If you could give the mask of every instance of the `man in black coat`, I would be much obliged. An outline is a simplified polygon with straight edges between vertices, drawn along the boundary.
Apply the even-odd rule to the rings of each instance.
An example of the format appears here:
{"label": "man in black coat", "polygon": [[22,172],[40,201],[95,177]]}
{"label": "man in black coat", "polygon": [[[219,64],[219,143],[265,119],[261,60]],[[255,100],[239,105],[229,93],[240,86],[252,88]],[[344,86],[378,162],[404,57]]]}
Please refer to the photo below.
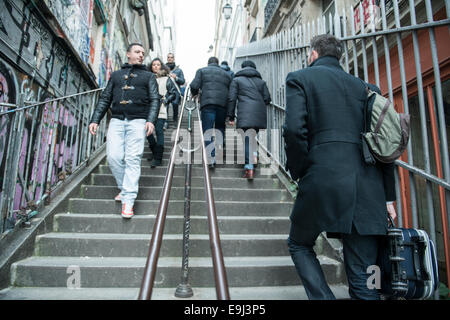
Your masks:
{"label": "man in black coat", "polygon": [[265,129],[267,126],[267,114],[266,105],[271,102],[270,94],[266,84],[257,70],[254,62],[250,60],[244,60],[241,65],[242,69],[236,73],[234,78],[230,86],[228,97],[228,104],[227,117],[232,125],[234,125],[235,111],[237,106],[237,122],[236,127],[242,136],[244,140],[243,142],[245,150],[245,166],[244,164],[245,173],[244,178],[253,179],[255,159],[257,157],[256,146],[256,135],[260,129]]}
{"label": "man in black coat", "polygon": [[[361,148],[361,133],[363,129],[363,112],[367,95],[363,81],[345,72],[339,64],[342,48],[340,41],[330,35],[318,35],[311,40],[311,48],[308,60],[309,67],[298,71],[289,73],[286,80],[286,114],[283,134],[287,159],[287,167],[294,181],[299,179],[299,191],[291,216],[291,228],[288,241],[289,250],[305,289],[310,299],[334,299],[334,295],[328,287],[322,270],[313,250],[316,238],[324,231],[342,235],[344,260],[349,286],[349,295],[355,299],[380,299],[377,290],[367,288],[367,281],[371,274],[366,272],[369,266],[376,265],[379,236],[387,233],[388,212],[395,218],[395,210],[392,203],[395,199],[394,165],[378,163],[371,165],[364,164]],[[370,87],[379,91],[375,86]]]}
{"label": "man in black coat", "polygon": [[197,70],[194,80],[190,84],[191,91],[193,96],[198,95],[201,89],[200,103],[202,127],[205,135],[205,146],[210,154],[208,154],[208,162],[211,169],[213,169],[216,163],[215,156],[215,147],[210,148],[208,147],[212,140],[212,128],[216,127],[215,138],[215,142],[222,147],[225,135],[225,120],[229,86],[232,80],[230,75],[218,65],[219,61],[215,56],[208,59],[208,66]]}
{"label": "man in black coat", "polygon": [[183,71],[182,70],[179,65],[176,65],[175,60],[174,54],[172,53],[168,53],[166,66],[170,69],[170,77],[174,80],[178,94],[176,95],[175,100],[171,103],[173,108],[173,119],[175,126],[177,125],[178,117],[178,111],[179,105],[181,102],[181,89],[180,87],[185,84],[185,80]]}
{"label": "man in black coat", "polygon": [[153,133],[160,106],[160,99],[158,91],[158,85],[153,74],[149,72],[143,64],[144,54],[144,49],[141,44],[132,43],[127,50],[128,63],[124,64],[121,69],[112,73],[107,85],[102,94],[91,118],[89,128],[90,133],[95,135],[99,124],[107,111],[111,108],[112,118],[109,124],[107,136],[107,158],[109,166],[121,191],[114,199],[122,202],[122,217],[127,218],[133,217],[133,207],[138,191],[138,185],[141,169],[140,163],[144,148],[145,137]]}

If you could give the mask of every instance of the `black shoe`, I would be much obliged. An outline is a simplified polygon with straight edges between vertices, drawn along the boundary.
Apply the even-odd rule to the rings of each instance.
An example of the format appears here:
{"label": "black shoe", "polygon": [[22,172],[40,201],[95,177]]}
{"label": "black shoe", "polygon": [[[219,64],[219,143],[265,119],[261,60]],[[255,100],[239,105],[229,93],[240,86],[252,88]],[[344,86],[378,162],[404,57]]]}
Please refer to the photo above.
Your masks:
{"label": "black shoe", "polygon": [[214,170],[215,169],[215,165],[217,164],[213,163],[208,165],[209,169]]}
{"label": "black shoe", "polygon": [[161,165],[162,161],[162,160],[153,159],[152,163],[151,164],[151,168],[154,168]]}

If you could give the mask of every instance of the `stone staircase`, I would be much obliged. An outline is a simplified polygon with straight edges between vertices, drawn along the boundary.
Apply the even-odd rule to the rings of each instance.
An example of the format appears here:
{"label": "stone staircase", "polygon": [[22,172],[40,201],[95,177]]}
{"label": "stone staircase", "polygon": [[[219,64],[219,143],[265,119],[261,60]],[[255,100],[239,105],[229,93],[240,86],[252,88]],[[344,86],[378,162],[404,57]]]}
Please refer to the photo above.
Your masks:
{"label": "stone staircase", "polygon": [[[150,152],[146,144],[140,181],[140,190],[135,206],[135,216],[129,221],[120,216],[121,204],[112,200],[118,191],[105,159],[90,176],[90,183],[82,185],[77,196],[68,199],[68,212],[59,212],[54,215],[54,227],[52,232],[37,236],[34,255],[13,264],[11,268],[11,287],[0,291],[0,299],[136,299],[138,294],[172,144],[170,137],[173,129],[167,129],[165,136],[166,142],[162,167],[150,168],[150,162],[146,160]],[[288,252],[286,242],[289,226],[289,216],[293,203],[291,195],[276,175],[261,175],[261,166],[257,169],[255,178],[252,182],[242,178],[243,172],[242,165],[221,164],[210,172],[231,299],[307,299]],[[190,237],[189,280],[194,292],[192,299],[216,299],[206,209],[203,172],[200,164],[194,164],[192,170],[191,232]],[[175,299],[174,292],[180,281],[181,271],[185,165],[176,165],[162,244],[152,299]],[[337,298],[348,298],[347,289],[344,284],[345,277],[342,263],[334,258],[335,254],[321,239],[315,248],[328,280]],[[72,286],[75,273],[79,278],[78,285]],[[227,137],[227,143],[234,137]]]}

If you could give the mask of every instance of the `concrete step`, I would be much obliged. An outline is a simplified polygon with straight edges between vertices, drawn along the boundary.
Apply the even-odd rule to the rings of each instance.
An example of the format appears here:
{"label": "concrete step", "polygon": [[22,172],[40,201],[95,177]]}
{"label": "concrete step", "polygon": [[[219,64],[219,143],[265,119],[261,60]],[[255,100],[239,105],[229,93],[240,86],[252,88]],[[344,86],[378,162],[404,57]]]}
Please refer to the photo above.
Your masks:
{"label": "concrete step", "polygon": [[[151,238],[151,234],[85,233],[72,233],[55,232],[39,235],[36,239],[35,255],[42,256],[117,257],[147,257],[149,245]],[[220,234],[223,255],[227,257],[250,256],[272,256],[289,255],[286,243],[287,235],[254,234],[250,235],[240,234]],[[189,242],[189,257],[211,257],[210,239],[208,234],[191,234]],[[182,233],[178,234],[164,234],[160,255],[162,257],[182,256]]]}
{"label": "concrete step", "polygon": [[[290,195],[286,190],[272,189],[259,190],[255,189],[249,190],[244,188],[240,189],[236,188],[232,189],[228,188],[213,188],[214,199],[217,201],[246,201],[248,200],[262,202],[272,202],[276,201],[281,202],[292,202],[292,199]],[[119,189],[115,186],[110,186],[106,185],[102,186],[94,185],[82,185],[81,188],[80,197],[87,199],[113,199],[117,194]],[[138,197],[139,200],[159,200],[163,190],[163,185],[158,186],[148,186],[140,187]],[[184,200],[185,196],[185,187],[172,187],[170,198],[172,200]],[[193,187],[191,190],[191,200],[205,200],[205,187]]]}
{"label": "concrete step", "polygon": [[[287,217],[291,214],[292,204],[284,202],[259,202],[219,201],[215,201],[216,212],[217,216],[282,216]],[[112,214],[121,212],[121,203],[113,200],[72,198],[69,201],[69,212],[76,213],[101,213]],[[136,200],[134,206],[134,213],[138,215],[143,214],[156,214],[159,206],[159,200]],[[183,215],[184,209],[184,200],[170,200],[168,207],[167,214]],[[198,215],[206,214],[207,211],[206,202],[194,200],[191,203],[191,215]]]}
{"label": "concrete step", "polygon": [[[109,257],[40,257],[34,256],[13,264],[11,268],[12,272],[12,286],[23,287],[65,287],[74,275],[79,276],[80,283],[82,288],[97,288],[101,287],[110,288],[140,287],[145,264],[147,258]],[[228,283],[232,287],[277,286],[295,286],[301,284],[290,256],[279,256],[275,257],[224,257]],[[155,279],[155,287],[175,288],[180,280],[181,258],[167,257],[161,257],[158,261],[158,266]],[[189,263],[190,274],[189,278],[190,284],[195,287],[211,287],[215,285],[212,263],[210,256],[200,258],[190,258]],[[334,260],[323,256],[318,256],[329,284],[338,284],[343,283],[344,270],[341,264]]]}
{"label": "concrete step", "polygon": [[[156,216],[152,215],[138,215],[129,220],[124,219],[118,214],[88,214],[62,213],[55,215],[54,226],[54,231],[59,232],[108,233],[137,234],[147,234],[152,232]],[[288,217],[262,217],[256,216],[252,217],[240,216],[218,216],[218,221],[219,231],[223,234],[288,234],[290,226],[290,222]],[[208,233],[209,228],[206,213],[201,216],[190,216],[190,234]],[[165,233],[182,234],[183,230],[184,217],[181,215],[177,216],[167,215],[165,225]]]}
{"label": "concrete step", "polygon": [[[224,165],[219,165],[216,169],[210,170],[211,176],[220,177],[226,177],[239,178],[244,179],[243,176],[244,172],[243,168],[229,168]],[[167,169],[166,167],[161,167],[151,168],[148,161],[143,161],[141,167],[141,175],[161,175],[165,176]],[[274,172],[269,169],[264,170],[260,168],[256,170],[254,177],[274,177]],[[199,166],[192,166],[192,177],[203,177],[204,175],[203,168]],[[174,171],[174,175],[179,176],[185,176],[185,166],[176,166]],[[111,174],[110,168],[105,165],[99,165],[97,173],[104,174]]]}
{"label": "concrete step", "polygon": [[[284,188],[280,181],[275,178],[255,178],[251,181],[246,179],[239,179],[227,177],[221,177],[211,176],[211,181],[213,189],[216,188],[223,188],[256,189],[260,190],[267,189],[277,189]],[[91,176],[91,184],[96,185],[103,185],[116,186],[116,181],[112,174],[103,174],[93,173]],[[155,175],[141,175],[139,182],[139,186],[162,186],[166,175]],[[174,175],[172,182],[172,187],[184,187],[185,183],[185,176]],[[192,187],[204,187],[204,176],[198,177],[192,177],[191,184]]]}
{"label": "concrete step", "polygon": [[[0,291],[0,300],[136,300],[139,293],[139,288],[79,288],[75,289],[64,287],[29,287],[25,288],[11,287]],[[248,287],[229,287],[230,299],[235,300],[308,300],[307,295],[303,286],[296,286]],[[175,288],[155,288],[152,292],[151,300],[217,300],[215,287],[208,288],[206,287],[192,287],[194,295],[190,298],[178,298],[174,296]],[[337,299],[349,299],[348,291],[348,287],[344,285],[331,285],[330,288]]]}

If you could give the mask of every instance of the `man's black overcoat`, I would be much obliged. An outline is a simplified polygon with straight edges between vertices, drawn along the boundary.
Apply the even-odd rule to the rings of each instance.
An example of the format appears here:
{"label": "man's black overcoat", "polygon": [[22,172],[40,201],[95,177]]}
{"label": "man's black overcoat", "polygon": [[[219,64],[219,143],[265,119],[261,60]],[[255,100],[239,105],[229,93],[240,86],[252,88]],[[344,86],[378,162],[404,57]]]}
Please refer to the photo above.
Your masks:
{"label": "man's black overcoat", "polygon": [[[335,57],[325,56],[317,59],[307,68],[288,74],[286,81],[286,119],[283,128],[287,158],[287,167],[294,179],[299,178],[299,192],[291,216],[291,220],[297,231],[344,233],[350,233],[354,225],[359,234],[364,235],[387,234],[387,218],[386,201],[395,200],[394,165],[378,163],[374,166],[366,165],[363,160],[361,149],[361,133],[363,129],[363,111],[366,94],[365,85],[361,80],[345,72]],[[370,87],[379,91],[374,85]]]}

